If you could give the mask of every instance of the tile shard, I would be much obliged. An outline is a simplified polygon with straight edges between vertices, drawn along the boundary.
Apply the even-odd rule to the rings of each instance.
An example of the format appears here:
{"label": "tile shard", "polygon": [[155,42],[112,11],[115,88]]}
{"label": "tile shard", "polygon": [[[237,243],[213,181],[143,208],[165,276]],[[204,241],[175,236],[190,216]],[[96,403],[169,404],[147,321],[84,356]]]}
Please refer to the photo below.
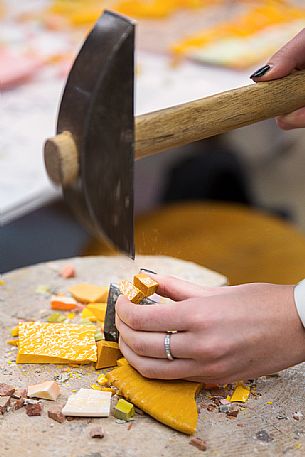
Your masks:
{"label": "tile shard", "polygon": [[56,381],[46,381],[46,382],[34,385],[32,385],[28,386],[28,397],[33,398],[39,398],[47,400],[56,401],[58,397],[60,394],[60,388]]}
{"label": "tile shard", "polygon": [[84,283],[80,283],[82,284],[77,284],[70,287],[69,291],[75,300],[85,304],[92,303],[103,303],[107,301],[108,293],[108,287],[99,286],[92,284]]}
{"label": "tile shard", "polygon": [[130,401],[136,406],[159,421],[183,433],[191,435],[196,431],[198,416],[198,412],[195,397],[196,393],[200,390],[202,384],[185,381],[170,381],[145,379],[135,370],[129,364],[115,369],[105,374],[111,384],[118,388],[122,396],[128,401]]}
{"label": "tile shard", "polygon": [[109,417],[110,413],[111,397],[111,392],[100,391],[96,390],[88,389],[81,389],[75,394],[70,395],[66,404],[62,410],[63,416],[90,417]]}
{"label": "tile shard", "polygon": [[143,293],[146,298],[156,293],[158,287],[158,283],[145,273],[140,273],[136,275],[135,275],[133,279],[133,283],[135,287],[136,287]]}
{"label": "tile shard", "polygon": [[83,325],[37,322],[23,322],[19,324],[19,345],[16,363],[43,363],[66,364],[72,363],[81,364],[96,362],[96,345],[94,337],[96,329],[94,325]]}
{"label": "tile shard", "polygon": [[108,368],[116,366],[117,362],[122,356],[119,347],[118,343],[109,341],[102,340],[97,342],[97,358],[96,369]]}

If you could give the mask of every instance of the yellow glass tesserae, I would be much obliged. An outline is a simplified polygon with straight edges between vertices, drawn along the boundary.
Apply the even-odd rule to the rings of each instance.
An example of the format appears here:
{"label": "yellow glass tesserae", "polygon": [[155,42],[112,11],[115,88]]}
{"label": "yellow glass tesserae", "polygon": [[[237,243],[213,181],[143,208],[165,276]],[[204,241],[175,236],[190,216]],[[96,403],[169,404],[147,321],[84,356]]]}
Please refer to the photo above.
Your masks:
{"label": "yellow glass tesserae", "polygon": [[230,399],[231,402],[241,402],[245,403],[248,399],[250,394],[250,388],[246,386],[242,385],[238,385],[235,389]]}
{"label": "yellow glass tesserae", "polygon": [[79,325],[41,322],[23,322],[19,324],[19,348],[16,363],[33,363],[76,364],[86,364],[92,362],[96,362],[97,358],[95,338],[94,337],[96,330],[95,325]]}
{"label": "yellow glass tesserae", "polygon": [[198,413],[195,398],[196,393],[200,390],[202,384],[185,381],[176,381],[154,380],[144,378],[128,364],[114,369],[106,374],[106,376],[111,384],[118,388],[122,396],[159,421],[177,430],[186,434],[193,434],[196,430],[198,417]]}

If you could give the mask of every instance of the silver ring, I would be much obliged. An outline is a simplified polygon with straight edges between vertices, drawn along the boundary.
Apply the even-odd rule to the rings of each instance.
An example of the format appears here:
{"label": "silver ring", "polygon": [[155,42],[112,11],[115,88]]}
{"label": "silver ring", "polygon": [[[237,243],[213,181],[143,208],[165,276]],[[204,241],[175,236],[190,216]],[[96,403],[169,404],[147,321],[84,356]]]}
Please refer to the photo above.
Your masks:
{"label": "silver ring", "polygon": [[168,360],[173,361],[174,359],[174,358],[171,353],[170,344],[171,333],[167,333],[166,335],[165,333],[164,343],[164,347],[166,356]]}

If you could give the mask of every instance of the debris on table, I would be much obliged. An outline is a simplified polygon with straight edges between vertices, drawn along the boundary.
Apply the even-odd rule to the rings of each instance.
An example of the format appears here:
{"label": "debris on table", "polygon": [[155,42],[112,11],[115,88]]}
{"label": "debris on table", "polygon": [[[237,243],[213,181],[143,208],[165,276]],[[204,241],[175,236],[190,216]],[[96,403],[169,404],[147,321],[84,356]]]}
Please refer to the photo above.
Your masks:
{"label": "debris on table", "polygon": [[74,278],[76,275],[76,271],[73,265],[66,265],[61,269],[59,273],[61,277],[62,277],[65,279]]}
{"label": "debris on table", "polygon": [[15,387],[4,383],[1,383],[0,386],[0,397],[5,396],[12,396],[15,392]]}
{"label": "debris on table", "polygon": [[173,428],[186,434],[192,434],[196,431],[198,416],[197,405],[195,399],[195,395],[201,389],[201,384],[185,381],[169,381],[145,379],[135,370],[129,364],[115,369],[107,373],[106,376],[111,384],[118,388],[121,394],[128,400],[159,421]]}
{"label": "debris on table", "polygon": [[0,399],[0,414],[3,415],[7,412],[10,405],[11,397],[9,396],[1,396]]}
{"label": "debris on table", "polygon": [[109,382],[105,374],[101,374],[97,379],[97,383],[101,386],[105,386],[109,385]]}
{"label": "debris on table", "polygon": [[46,382],[34,385],[32,385],[28,386],[28,397],[32,398],[32,397],[44,399],[49,400],[56,401],[58,397],[60,394],[60,388],[56,381],[46,381]]}
{"label": "debris on table", "polygon": [[58,313],[53,313],[49,316],[47,318],[47,322],[52,323],[63,323],[66,319],[65,315],[62,314],[57,312]]}
{"label": "debris on table", "polygon": [[101,322],[104,322],[105,318],[106,312],[107,303],[91,303],[93,304],[88,304],[86,308],[88,310],[97,318],[95,319]]}
{"label": "debris on table", "polygon": [[119,400],[116,405],[114,411],[114,416],[115,418],[123,420],[128,421],[134,416],[135,412],[133,404],[123,399],[119,399]]}
{"label": "debris on table", "polygon": [[144,295],[144,297],[148,297],[154,294],[156,291],[158,287],[158,283],[151,278],[151,277],[146,274],[142,273],[138,273],[140,274],[135,275],[133,279],[133,282],[134,286],[138,288]]}
{"label": "debris on table", "polygon": [[13,327],[10,332],[12,337],[15,337],[19,336],[19,325],[18,325],[14,327]]}
{"label": "debris on table", "polygon": [[116,363],[118,364],[116,365],[120,367],[121,366],[129,365],[129,364],[126,358],[122,357],[123,358],[118,359]]}
{"label": "debris on table", "polygon": [[47,285],[38,285],[35,290],[36,294],[44,295],[48,295],[51,294],[51,290],[49,286]]}
{"label": "debris on table", "polygon": [[50,408],[47,413],[49,418],[50,418],[57,422],[62,423],[65,421],[65,417],[62,412],[61,408],[55,407],[54,408]]}
{"label": "debris on table", "polygon": [[54,310],[69,311],[75,310],[77,306],[77,303],[75,299],[71,297],[67,297],[59,295],[53,295],[51,298],[50,304],[52,309]]}
{"label": "debris on table", "polygon": [[111,396],[111,392],[102,392],[97,390],[85,389],[80,389],[77,393],[70,395],[67,402],[62,411],[65,416],[92,417],[108,417],[110,414]]}
{"label": "debris on table", "polygon": [[19,324],[19,345],[16,363],[45,363],[66,364],[73,363],[84,364],[97,361],[96,350],[96,345],[94,337],[96,331],[95,326],[87,325],[61,324],[56,324],[41,322],[24,322]]}
{"label": "debris on table", "polygon": [[96,316],[87,308],[87,307],[83,309],[81,313],[81,318],[84,320],[89,320],[91,322],[96,322],[97,320]]}
{"label": "debris on table", "polygon": [[43,406],[41,402],[26,402],[25,407],[27,416],[41,416],[43,408]]}
{"label": "debris on table", "polygon": [[294,417],[292,418],[298,421],[302,419],[303,419],[304,416],[303,415],[300,411],[296,412],[295,412],[292,417]]}
{"label": "debris on table", "polygon": [[120,351],[118,343],[109,341],[102,340],[97,342],[97,358],[96,369],[108,368],[116,366],[117,360],[121,358],[122,355]]}
{"label": "debris on table", "polygon": [[90,437],[92,438],[96,438],[100,439],[104,438],[104,431],[102,427],[101,426],[97,426],[95,427],[90,429],[89,434]]}
{"label": "debris on table", "polygon": [[200,438],[196,437],[192,437],[189,443],[195,447],[200,450],[205,451],[207,448],[206,442]]}
{"label": "debris on table", "polygon": [[140,290],[130,282],[126,280],[120,281],[119,288],[122,294],[128,298],[132,303],[139,304],[145,297],[142,291]]}
{"label": "debris on table", "polygon": [[80,283],[82,284],[77,284],[70,287],[69,291],[75,300],[85,304],[90,303],[103,303],[107,302],[108,294],[109,290],[108,287],[104,287],[85,283]]}
{"label": "debris on table", "polygon": [[10,339],[12,340],[7,340],[7,344],[13,346],[18,347],[19,341],[19,339]]}
{"label": "debris on table", "polygon": [[231,402],[241,402],[245,403],[248,399],[250,394],[250,388],[241,384],[235,388],[235,389],[230,399],[228,400]]}
{"label": "debris on table", "polygon": [[272,436],[268,434],[266,430],[261,430],[255,434],[257,439],[266,443],[271,443],[269,442],[273,441],[273,437]]}

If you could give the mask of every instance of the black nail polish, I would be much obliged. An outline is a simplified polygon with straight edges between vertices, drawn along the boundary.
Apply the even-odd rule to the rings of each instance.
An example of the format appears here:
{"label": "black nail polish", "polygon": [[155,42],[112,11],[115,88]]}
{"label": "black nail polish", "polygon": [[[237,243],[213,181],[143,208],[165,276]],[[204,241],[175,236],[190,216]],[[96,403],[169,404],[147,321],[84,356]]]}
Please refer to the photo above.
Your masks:
{"label": "black nail polish", "polygon": [[157,273],[151,270],[145,269],[146,268],[142,268],[141,267],[140,272],[144,272],[152,274],[157,274]]}
{"label": "black nail polish", "polygon": [[250,77],[251,79],[254,78],[258,78],[264,76],[271,68],[272,67],[268,64],[267,64],[255,71]]}

